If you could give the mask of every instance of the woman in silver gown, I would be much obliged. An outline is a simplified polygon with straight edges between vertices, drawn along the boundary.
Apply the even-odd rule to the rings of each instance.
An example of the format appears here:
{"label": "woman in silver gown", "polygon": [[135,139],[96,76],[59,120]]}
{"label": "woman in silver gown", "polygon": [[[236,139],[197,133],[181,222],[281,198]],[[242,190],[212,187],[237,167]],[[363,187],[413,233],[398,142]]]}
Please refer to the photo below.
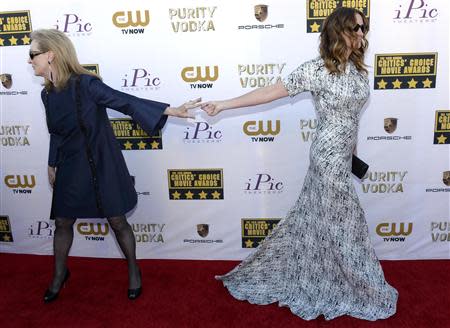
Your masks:
{"label": "woman in silver gown", "polygon": [[318,120],[316,137],[310,148],[310,164],[299,198],[287,215],[257,249],[233,270],[217,279],[221,280],[235,298],[257,304],[266,304],[278,302],[280,306],[288,306],[293,313],[308,321],[322,315],[328,320],[344,315],[373,321],[391,316],[395,313],[398,292],[386,282],[382,269],[370,241],[368,227],[353,184],[351,173],[351,159],[357,140],[357,131],[360,111],[369,96],[369,85],[363,57],[367,46],[366,34],[368,27],[368,21],[362,12],[348,8],[338,8],[324,22],[320,45],[320,57],[306,62],[277,84],[258,89],[239,97],[227,100],[203,103],[202,108],[210,115],[215,115],[223,110],[250,106],[269,102],[276,99],[308,91],[312,94]]}

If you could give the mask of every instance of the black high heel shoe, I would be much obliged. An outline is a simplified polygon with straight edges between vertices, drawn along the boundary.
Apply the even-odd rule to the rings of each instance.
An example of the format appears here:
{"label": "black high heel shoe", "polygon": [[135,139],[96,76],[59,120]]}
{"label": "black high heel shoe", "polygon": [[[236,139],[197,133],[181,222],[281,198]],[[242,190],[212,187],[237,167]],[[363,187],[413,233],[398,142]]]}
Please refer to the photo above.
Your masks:
{"label": "black high heel shoe", "polygon": [[59,292],[69,278],[70,277],[70,273],[69,269],[66,269],[66,272],[63,280],[61,284],[60,289],[56,292],[54,292],[49,289],[47,289],[44,295],[44,303],[49,303],[57,299],[59,295]]}
{"label": "black high heel shoe", "polygon": [[139,268],[139,275],[141,282],[141,287],[140,287],[133,289],[128,289],[128,297],[130,300],[134,300],[138,298],[141,295],[142,291],[142,281],[141,272]]}

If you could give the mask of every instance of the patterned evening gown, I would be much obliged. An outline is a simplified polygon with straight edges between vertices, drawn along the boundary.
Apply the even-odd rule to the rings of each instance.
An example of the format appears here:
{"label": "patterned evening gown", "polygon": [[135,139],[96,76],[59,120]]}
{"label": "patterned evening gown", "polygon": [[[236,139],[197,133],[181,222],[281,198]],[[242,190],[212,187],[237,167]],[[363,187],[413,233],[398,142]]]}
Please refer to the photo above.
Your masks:
{"label": "patterned evening gown", "polygon": [[348,64],[344,74],[328,74],[321,57],[304,63],[291,73],[283,82],[291,97],[306,90],[312,93],[318,120],[316,135],[310,149],[310,163],[299,198],[287,215],[256,250],[228,274],[216,278],[221,280],[235,298],[257,304],[267,304],[279,301],[279,306],[288,306],[293,313],[308,321],[322,315],[328,320],[344,315],[369,320],[386,318],[395,314],[398,292],[386,282],[382,269],[370,241],[368,227],[354,187],[351,172],[351,156],[357,140],[357,133],[360,110],[369,96],[368,76],[358,71],[352,62]]}

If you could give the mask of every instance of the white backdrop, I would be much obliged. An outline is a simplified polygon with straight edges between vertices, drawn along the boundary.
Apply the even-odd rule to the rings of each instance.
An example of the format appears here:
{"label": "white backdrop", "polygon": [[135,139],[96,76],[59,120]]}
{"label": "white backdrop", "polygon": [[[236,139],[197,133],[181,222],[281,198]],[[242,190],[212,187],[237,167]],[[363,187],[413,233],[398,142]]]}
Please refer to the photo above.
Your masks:
{"label": "white backdrop", "polygon": [[[322,15],[337,5],[359,5],[370,15],[369,50],[366,57],[370,72],[371,96],[362,116],[359,133],[358,155],[371,165],[363,181],[354,180],[366,217],[375,249],[381,259],[450,259],[450,178],[443,179],[450,169],[449,42],[449,3],[441,0],[326,1],[330,8],[323,8],[323,1],[268,0],[266,20],[258,21],[254,16],[256,1],[116,1],[111,4],[89,1],[65,1],[57,5],[47,0],[36,2],[17,0],[0,3],[0,74],[12,74],[12,88],[0,86],[1,144],[0,252],[52,254],[53,222],[48,220],[51,192],[47,179],[48,136],[43,105],[40,100],[41,79],[33,76],[31,66],[26,64],[29,48],[29,29],[57,27],[74,41],[81,64],[96,65],[104,81],[113,88],[141,97],[177,104],[201,96],[205,100],[233,97],[285,76],[301,63],[318,55],[318,31]],[[139,204],[128,216],[136,236],[138,258],[200,259],[243,259],[289,209],[298,195],[308,164],[308,153],[316,123],[310,94],[303,94],[291,99],[283,99],[267,105],[225,113],[212,119],[198,112],[196,119],[188,122],[171,118],[158,139],[119,137],[130,172],[135,178]],[[120,252],[104,220],[77,220],[71,256],[120,257]],[[123,124],[115,124],[116,132],[127,135],[129,123],[120,113],[110,111],[111,118],[121,118]],[[390,127],[384,128],[386,118]]]}

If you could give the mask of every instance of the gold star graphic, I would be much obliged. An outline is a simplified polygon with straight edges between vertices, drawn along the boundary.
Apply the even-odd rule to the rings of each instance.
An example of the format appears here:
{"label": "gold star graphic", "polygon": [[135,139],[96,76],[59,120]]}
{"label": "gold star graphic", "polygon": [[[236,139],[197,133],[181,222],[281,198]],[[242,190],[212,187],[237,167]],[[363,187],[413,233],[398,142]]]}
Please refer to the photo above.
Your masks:
{"label": "gold star graphic", "polygon": [[445,144],[445,142],[447,138],[448,137],[445,137],[442,133],[438,138],[437,136],[438,144]]}
{"label": "gold star graphic", "polygon": [[199,194],[201,200],[202,199],[207,199],[207,195],[209,195],[202,190]]}
{"label": "gold star graphic", "polygon": [[413,77],[411,80],[407,82],[409,86],[409,88],[416,88],[416,86],[418,82],[419,81],[415,81]]}
{"label": "gold star graphic", "polygon": [[311,29],[311,32],[319,32],[320,25],[318,24],[314,21],[314,24],[310,25]]}
{"label": "gold star graphic", "polygon": [[221,194],[222,193],[219,193],[216,191],[215,190],[213,194],[212,192],[213,199],[221,199],[219,198]]}
{"label": "gold star graphic", "polygon": [[139,149],[142,150],[140,149],[145,149],[146,143],[141,140],[138,144]]}
{"label": "gold star graphic", "polygon": [[193,199],[194,194],[191,192],[189,191],[185,194],[186,198],[187,199]]}
{"label": "gold star graphic", "polygon": [[154,141],[150,144],[152,149],[158,149],[159,143],[156,141]]}
{"label": "gold star graphic", "polygon": [[128,141],[125,143],[124,142],[125,150],[132,150],[132,148],[133,144]]}
{"label": "gold star graphic", "polygon": [[178,191],[174,191],[176,192],[172,193],[173,197],[173,199],[180,199],[180,195],[182,194],[178,193]]}
{"label": "gold star graphic", "polygon": [[17,45],[17,42],[18,38],[17,40],[14,36],[10,36],[12,37],[9,39],[11,45]]}
{"label": "gold star graphic", "polygon": [[4,46],[4,39],[0,38],[0,45],[3,46]]}
{"label": "gold star graphic", "polygon": [[393,82],[392,82],[394,89],[402,87],[401,86],[402,82],[398,80],[398,78]]}
{"label": "gold star graphic", "polygon": [[30,44],[30,40],[32,40],[26,35],[20,40],[22,40],[24,45],[26,44]]}
{"label": "gold star graphic", "polygon": [[422,81],[423,87],[426,88],[430,88],[432,83],[432,81],[427,78],[426,80]]}
{"label": "gold star graphic", "polygon": [[247,241],[245,241],[246,248],[252,248],[253,244],[253,240],[252,242],[249,238]]}
{"label": "gold star graphic", "polygon": [[9,237],[11,236],[5,235],[4,234],[3,239],[5,242],[9,242],[11,238]]}
{"label": "gold star graphic", "polygon": [[379,90],[380,89],[386,89],[387,82],[384,81],[384,79],[382,79],[378,82],[377,82]]}

